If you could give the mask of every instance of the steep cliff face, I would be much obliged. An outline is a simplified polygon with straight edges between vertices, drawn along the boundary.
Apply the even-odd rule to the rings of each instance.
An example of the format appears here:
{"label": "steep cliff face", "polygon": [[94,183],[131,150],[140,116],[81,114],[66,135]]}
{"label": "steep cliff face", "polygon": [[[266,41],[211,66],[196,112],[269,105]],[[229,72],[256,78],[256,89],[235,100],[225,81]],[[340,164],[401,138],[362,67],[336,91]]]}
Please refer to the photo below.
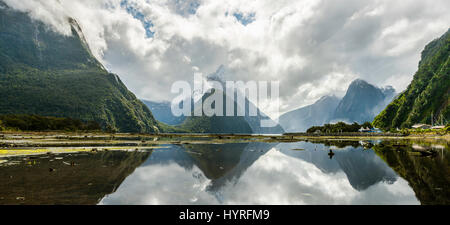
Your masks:
{"label": "steep cliff face", "polygon": [[450,49],[450,29],[441,37],[433,41],[427,45],[422,53],[422,58],[419,64],[418,70],[414,76],[413,80],[406,90],[402,93],[377,116],[374,121],[374,125],[387,130],[393,128],[410,128],[414,123],[443,124],[449,123],[450,117],[450,64],[449,66],[450,59],[449,55]]}
{"label": "steep cliff face", "polygon": [[337,107],[333,117],[334,120],[363,123],[367,121],[372,121],[375,117],[388,103],[392,98],[395,92],[392,87],[384,88],[379,88],[361,79],[356,79],[358,80],[353,81],[349,87],[346,94]]}
{"label": "steep cliff face", "polygon": [[155,132],[159,128],[150,110],[129,91],[117,75],[107,72],[101,64],[92,54],[85,40],[80,26],[72,19],[68,19],[72,32],[69,37],[53,31],[43,23],[33,20],[25,13],[16,11],[8,7],[4,2],[0,1],[0,114],[34,114],[46,116],[67,117],[89,121],[98,121],[104,129],[126,132]]}

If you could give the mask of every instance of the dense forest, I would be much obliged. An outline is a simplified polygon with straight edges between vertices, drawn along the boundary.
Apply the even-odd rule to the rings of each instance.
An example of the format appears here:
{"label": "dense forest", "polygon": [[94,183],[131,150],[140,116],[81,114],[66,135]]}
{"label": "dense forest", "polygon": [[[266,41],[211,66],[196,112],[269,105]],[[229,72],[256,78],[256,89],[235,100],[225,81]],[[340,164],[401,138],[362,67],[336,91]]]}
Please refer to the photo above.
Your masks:
{"label": "dense forest", "polygon": [[446,125],[450,120],[450,64],[449,66],[450,59],[449,55],[450,49],[450,29],[441,37],[433,41],[426,46],[422,53],[422,58],[419,64],[419,68],[414,77],[412,82],[403,93],[402,93],[383,111],[375,118],[373,124],[377,127],[387,130],[398,128],[409,128],[416,123],[439,124]]}
{"label": "dense forest", "polygon": [[25,131],[99,131],[102,129],[99,123],[93,121],[89,121],[85,122],[80,120],[69,118],[48,117],[36,115],[0,115],[0,131],[11,130],[18,131],[16,130]]}
{"label": "dense forest", "polygon": [[349,124],[343,122],[339,122],[335,124],[326,124],[322,126],[314,126],[308,129],[306,133],[313,133],[317,132],[326,133],[331,133],[350,132],[357,132],[362,128],[373,128],[373,127],[370,122],[366,122],[361,125],[357,123]]}

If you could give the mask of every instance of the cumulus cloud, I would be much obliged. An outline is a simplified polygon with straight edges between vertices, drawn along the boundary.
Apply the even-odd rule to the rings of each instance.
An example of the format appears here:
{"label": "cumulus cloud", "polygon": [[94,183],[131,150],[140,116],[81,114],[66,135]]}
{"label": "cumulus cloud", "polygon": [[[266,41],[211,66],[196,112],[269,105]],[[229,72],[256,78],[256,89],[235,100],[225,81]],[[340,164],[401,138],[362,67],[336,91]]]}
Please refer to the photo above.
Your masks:
{"label": "cumulus cloud", "polygon": [[366,1],[352,0],[339,1],[335,0],[282,0],[278,1],[262,0],[230,0],[225,2],[210,0],[100,0],[96,1],[84,0],[35,0],[23,1],[3,0],[14,9],[28,12],[32,18],[43,21],[61,33],[67,34],[69,28],[64,22],[68,16],[75,18],[80,24],[95,55],[113,72],[118,73],[126,84],[138,97],[153,100],[170,100],[175,96],[167,91],[176,80],[193,81],[193,72],[197,71],[207,74],[214,72],[221,64],[228,69],[228,80],[280,80],[281,109],[285,111],[314,102],[323,95],[332,94],[342,95],[351,81],[356,78],[361,78],[380,86],[392,85],[400,92],[408,85],[416,70],[421,51],[427,43],[443,34],[449,28],[450,16],[448,12],[450,2],[445,0],[428,1],[412,0],[399,1],[379,0]]}

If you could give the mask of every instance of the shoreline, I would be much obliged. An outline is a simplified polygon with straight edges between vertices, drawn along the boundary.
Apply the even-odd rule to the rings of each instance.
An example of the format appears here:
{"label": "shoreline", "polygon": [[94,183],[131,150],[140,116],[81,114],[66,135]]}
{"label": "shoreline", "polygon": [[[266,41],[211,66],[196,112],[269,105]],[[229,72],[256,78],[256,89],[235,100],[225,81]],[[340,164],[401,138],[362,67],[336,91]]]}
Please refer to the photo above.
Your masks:
{"label": "shoreline", "polygon": [[400,142],[414,142],[430,144],[439,144],[445,146],[450,146],[450,135],[411,135],[407,136],[391,135],[355,135],[351,136],[345,135],[335,135],[331,136],[319,135],[300,136],[287,135],[225,134],[139,134],[119,133],[115,134],[100,132],[53,132],[0,132],[0,158],[22,155],[31,155],[54,154],[82,152],[91,153],[110,151],[135,151],[164,149],[168,145],[215,145],[228,144],[251,143],[266,143],[271,144],[303,142],[321,143],[334,142],[338,143],[345,142],[368,142],[381,140]]}
{"label": "shoreline", "polygon": [[105,136],[114,136],[119,137],[128,136],[132,137],[136,136],[151,137],[219,137],[262,138],[266,138],[270,137],[277,138],[289,137],[300,138],[317,138],[322,137],[326,138],[341,137],[353,138],[354,137],[377,137],[390,138],[394,137],[399,138],[422,137],[433,137],[446,139],[450,138],[450,134],[432,134],[428,133],[418,134],[414,134],[384,133],[339,133],[323,134],[301,133],[266,134],[255,134],[233,133],[111,133],[99,131],[0,131],[0,141],[4,135],[27,135],[48,136],[57,135],[84,136],[88,135]]}

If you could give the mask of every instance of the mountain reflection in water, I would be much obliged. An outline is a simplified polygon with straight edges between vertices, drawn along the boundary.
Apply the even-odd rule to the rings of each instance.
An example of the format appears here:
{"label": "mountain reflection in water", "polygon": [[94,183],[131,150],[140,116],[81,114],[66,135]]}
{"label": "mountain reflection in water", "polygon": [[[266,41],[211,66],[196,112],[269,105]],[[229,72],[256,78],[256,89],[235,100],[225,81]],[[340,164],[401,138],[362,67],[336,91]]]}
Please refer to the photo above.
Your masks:
{"label": "mountain reflection in water", "polygon": [[[213,145],[186,145],[173,147],[169,150],[155,151],[147,162],[128,178],[117,192],[104,198],[100,204],[266,204],[421,204],[413,189],[408,185],[408,181],[400,176],[372,149],[366,149],[357,141],[345,144],[339,143],[310,143],[306,142],[273,144],[260,143]],[[405,151],[404,156],[419,163],[423,160],[435,161],[443,170],[448,172],[448,162],[441,158],[423,158],[410,155]],[[335,156],[330,160],[327,154],[329,149],[334,149]],[[442,183],[448,183],[448,177],[443,177]],[[425,200],[424,204],[434,204]],[[399,152],[391,150],[395,155]],[[445,187],[442,192],[446,193]]]}
{"label": "mountain reflection in water", "polygon": [[[48,171],[48,159],[33,159],[40,161],[35,165],[26,165],[17,164],[0,166],[0,204],[189,204],[448,204],[450,200],[448,185],[450,180],[448,163],[449,155],[447,145],[440,145],[436,150],[436,145],[418,143],[387,141],[370,142],[348,141],[319,141],[321,142],[270,143],[196,144],[168,145],[168,147],[146,152],[116,152],[100,153],[93,155],[72,154],[73,159],[78,165],[74,167],[62,166],[53,173]],[[17,201],[17,196],[24,196],[25,200]],[[330,149],[333,154],[330,160]]]}

